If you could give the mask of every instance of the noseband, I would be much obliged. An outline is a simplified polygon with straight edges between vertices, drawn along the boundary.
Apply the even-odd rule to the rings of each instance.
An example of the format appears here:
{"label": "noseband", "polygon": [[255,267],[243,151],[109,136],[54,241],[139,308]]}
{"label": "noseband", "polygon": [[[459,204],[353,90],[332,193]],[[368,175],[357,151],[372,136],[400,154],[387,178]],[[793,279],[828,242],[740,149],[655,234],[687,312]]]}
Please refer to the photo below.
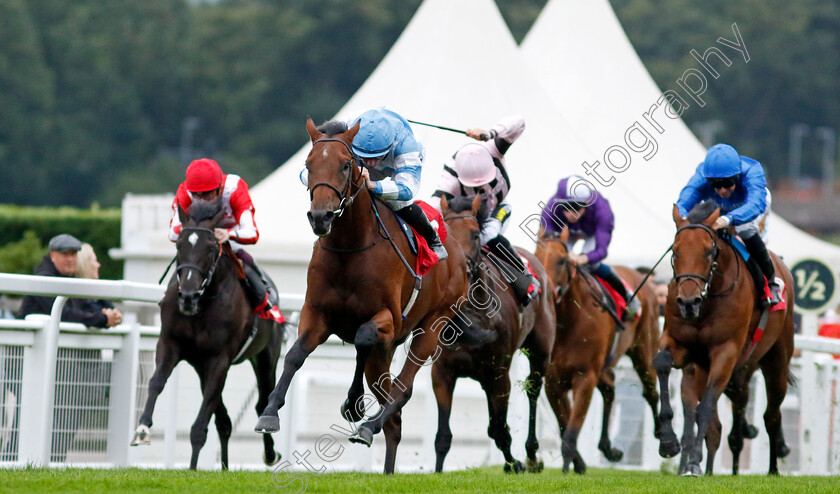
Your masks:
{"label": "noseband", "polygon": [[[704,285],[701,294],[701,299],[705,299],[708,294],[709,286],[714,275],[717,265],[717,260],[719,253],[719,248],[716,241],[716,236],[712,229],[702,224],[688,224],[678,229],[675,236],[684,230],[693,229],[701,229],[708,233],[713,243],[714,249],[712,261],[707,275],[703,275],[691,273],[685,273],[677,274],[673,277],[678,287],[682,280],[687,279],[698,280],[702,281]],[[673,267],[673,256],[672,258],[672,269]]]}
{"label": "noseband", "polygon": [[[360,186],[352,181],[353,170],[351,169],[346,182],[342,190],[327,182],[319,182],[313,185],[309,188],[310,194],[310,202],[313,198],[314,190],[319,186],[325,186],[333,190],[338,196],[340,200],[339,207],[332,212],[339,217],[343,214],[344,210],[351,205],[358,194],[364,187]],[[351,156],[351,162],[358,165],[358,161],[350,146],[343,140],[335,138],[322,138],[313,142],[313,147],[319,143],[328,142],[339,142],[347,149]],[[352,195],[348,196],[351,185],[356,187],[356,191]]]}
{"label": "noseband", "polygon": [[204,278],[198,292],[199,299],[209,285],[222,254],[222,248],[216,240],[214,230],[202,227],[182,227],[181,234],[188,231],[207,233],[211,235],[218,250],[213,263],[206,271],[199,266],[191,263],[178,264],[175,271],[179,286],[180,292],[180,272],[184,269],[194,269]]}

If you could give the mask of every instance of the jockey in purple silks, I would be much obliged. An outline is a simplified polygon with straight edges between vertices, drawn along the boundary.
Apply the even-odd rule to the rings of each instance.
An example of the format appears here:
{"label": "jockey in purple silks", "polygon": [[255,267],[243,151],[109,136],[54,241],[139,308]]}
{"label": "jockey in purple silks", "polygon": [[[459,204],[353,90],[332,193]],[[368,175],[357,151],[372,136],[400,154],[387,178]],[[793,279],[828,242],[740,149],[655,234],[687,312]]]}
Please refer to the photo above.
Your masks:
{"label": "jockey in purple silks", "polygon": [[[542,223],[546,228],[545,233],[559,233],[564,227],[569,229],[568,246],[570,250],[570,258],[579,265],[586,265],[592,273],[601,278],[623,297],[628,306],[622,319],[626,322],[633,321],[641,308],[640,300],[630,292],[613,269],[602,261],[606,258],[614,224],[614,218],[609,202],[585,179],[575,174],[560,180],[557,191],[547,204],[542,213]],[[581,254],[571,253],[571,249],[577,240],[585,240]]]}

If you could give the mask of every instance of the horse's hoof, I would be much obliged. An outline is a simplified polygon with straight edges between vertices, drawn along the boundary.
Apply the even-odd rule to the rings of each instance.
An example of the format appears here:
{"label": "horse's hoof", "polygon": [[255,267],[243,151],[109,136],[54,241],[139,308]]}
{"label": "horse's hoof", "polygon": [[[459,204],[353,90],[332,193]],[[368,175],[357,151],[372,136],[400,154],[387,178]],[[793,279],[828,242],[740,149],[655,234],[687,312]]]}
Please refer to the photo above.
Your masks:
{"label": "horse's hoof", "polygon": [[685,477],[689,476],[694,477],[698,477],[702,475],[701,467],[697,464],[689,464],[684,472],[681,472],[680,475]]}
{"label": "horse's hoof", "polygon": [[270,434],[279,431],[279,419],[276,415],[261,415],[259,418],[254,430],[259,433]]}
{"label": "horse's hoof", "polygon": [[504,473],[513,473],[517,474],[521,473],[525,471],[525,469],[521,462],[515,459],[513,463],[505,463],[504,468]]}
{"label": "horse's hoof", "polygon": [[351,406],[349,398],[348,397],[342,405],[340,412],[342,416],[352,423],[355,423],[359,421],[363,418],[363,414],[357,410],[357,406]]}
{"label": "horse's hoof", "polygon": [[791,448],[787,445],[783,443],[777,447],[778,451],[777,452],[777,457],[779,458],[783,458],[787,457],[790,453],[791,452]]}
{"label": "horse's hoof", "polygon": [[134,438],[130,446],[146,445],[150,445],[150,428],[144,425],[139,425],[136,430]]}
{"label": "horse's hoof", "polygon": [[370,447],[372,443],[373,439],[373,433],[370,429],[366,427],[360,426],[356,432],[348,438],[351,443],[362,444]]}
{"label": "horse's hoof", "polygon": [[273,459],[269,460],[266,456],[266,454],[264,451],[263,456],[264,464],[269,467],[274,465],[278,463],[282,457],[282,456],[279,452],[275,451],[273,451]]}
{"label": "horse's hoof", "polygon": [[742,433],[745,439],[753,439],[757,437],[759,431],[757,427],[751,424],[747,424],[743,426]]}
{"label": "horse's hoof", "polygon": [[576,474],[578,474],[582,475],[586,473],[586,469],[587,469],[586,465],[582,459],[578,457],[574,459],[573,463],[573,467]]}
{"label": "horse's hoof", "polygon": [[623,451],[619,449],[615,448],[611,448],[603,453],[609,462],[620,462],[623,457]]}
{"label": "horse's hoof", "polygon": [[680,445],[675,436],[674,438],[668,439],[664,439],[660,440],[660,444],[659,451],[660,456],[664,458],[671,458],[675,456],[680,453],[681,449]]}
{"label": "horse's hoof", "polygon": [[544,462],[538,459],[536,460],[526,459],[526,468],[527,472],[532,473],[541,473],[544,469]]}

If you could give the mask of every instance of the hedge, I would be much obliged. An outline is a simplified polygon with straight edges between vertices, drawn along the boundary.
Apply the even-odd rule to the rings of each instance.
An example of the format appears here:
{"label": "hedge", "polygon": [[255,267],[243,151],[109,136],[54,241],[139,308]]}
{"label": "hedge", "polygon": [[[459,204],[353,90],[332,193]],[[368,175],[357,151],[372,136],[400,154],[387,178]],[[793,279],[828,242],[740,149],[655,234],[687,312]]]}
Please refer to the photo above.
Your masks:
{"label": "hedge", "polygon": [[49,240],[54,236],[63,233],[68,233],[92,245],[101,264],[100,275],[101,279],[123,279],[123,261],[111,259],[108,254],[109,249],[119,247],[121,235],[121,210],[117,208],[103,209],[94,204],[89,210],[69,207],[27,207],[11,205],[0,205],[0,272],[30,274],[46,253]]}

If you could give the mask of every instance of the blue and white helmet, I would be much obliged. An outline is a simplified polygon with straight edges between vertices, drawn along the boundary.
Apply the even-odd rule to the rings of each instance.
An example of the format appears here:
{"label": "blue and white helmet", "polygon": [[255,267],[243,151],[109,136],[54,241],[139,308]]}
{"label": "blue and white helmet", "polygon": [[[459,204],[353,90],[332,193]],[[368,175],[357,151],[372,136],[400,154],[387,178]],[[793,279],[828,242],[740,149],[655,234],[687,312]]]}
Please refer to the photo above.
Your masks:
{"label": "blue and white helmet", "polygon": [[376,158],[386,155],[390,150],[394,143],[396,130],[392,122],[381,109],[371,109],[360,115],[354,122],[360,121],[360,128],[353,141],[352,148],[354,153],[363,158]]}
{"label": "blue and white helmet", "polygon": [[741,159],[739,154],[732,146],[725,144],[716,144],[709,149],[701,169],[702,176],[707,179],[735,177],[741,173]]}

